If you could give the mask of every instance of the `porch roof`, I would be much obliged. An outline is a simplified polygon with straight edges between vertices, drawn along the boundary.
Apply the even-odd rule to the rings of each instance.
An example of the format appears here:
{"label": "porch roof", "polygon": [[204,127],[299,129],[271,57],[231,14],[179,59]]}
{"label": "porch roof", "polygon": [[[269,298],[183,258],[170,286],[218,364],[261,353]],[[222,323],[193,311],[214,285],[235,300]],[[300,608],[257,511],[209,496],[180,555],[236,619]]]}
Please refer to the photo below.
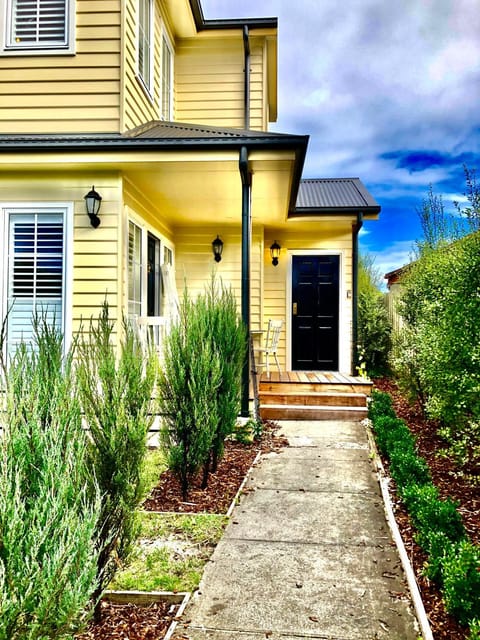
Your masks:
{"label": "porch roof", "polygon": [[360,212],[367,216],[376,216],[380,211],[380,206],[366,188],[359,178],[326,178],[322,179],[304,179],[300,181],[299,190],[295,208],[291,214],[292,218],[318,214],[339,215],[351,215]]}

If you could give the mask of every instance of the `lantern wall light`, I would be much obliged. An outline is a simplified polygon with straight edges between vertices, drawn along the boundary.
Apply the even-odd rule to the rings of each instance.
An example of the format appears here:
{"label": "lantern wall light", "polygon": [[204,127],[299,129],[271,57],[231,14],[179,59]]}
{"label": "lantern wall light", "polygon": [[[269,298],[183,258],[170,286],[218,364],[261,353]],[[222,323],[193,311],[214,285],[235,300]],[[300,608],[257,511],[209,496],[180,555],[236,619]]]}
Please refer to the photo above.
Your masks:
{"label": "lantern wall light", "polygon": [[217,235],[216,239],[212,241],[212,247],[214,258],[217,263],[221,261],[222,257],[223,247],[223,242],[218,235]]}
{"label": "lantern wall light", "polygon": [[93,185],[91,191],[87,193],[84,197],[85,200],[87,213],[90,219],[91,226],[97,228],[100,224],[100,219],[98,215],[100,209],[102,198],[95,190]]}
{"label": "lantern wall light", "polygon": [[272,260],[272,264],[273,266],[277,266],[281,250],[281,246],[278,244],[276,240],[273,243],[270,248],[270,252]]}

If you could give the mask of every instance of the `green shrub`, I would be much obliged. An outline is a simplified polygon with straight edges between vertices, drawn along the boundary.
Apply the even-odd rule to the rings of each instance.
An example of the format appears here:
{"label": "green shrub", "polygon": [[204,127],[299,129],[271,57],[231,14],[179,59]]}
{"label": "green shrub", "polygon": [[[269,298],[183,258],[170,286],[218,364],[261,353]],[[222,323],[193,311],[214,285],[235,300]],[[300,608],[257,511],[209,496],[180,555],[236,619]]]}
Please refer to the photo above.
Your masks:
{"label": "green shrub", "polygon": [[163,416],[164,424],[161,433],[162,442],[166,449],[170,467],[178,477],[181,484],[183,499],[187,500],[191,479],[206,462],[211,450],[218,424],[216,397],[221,381],[221,369],[220,358],[210,340],[205,340],[208,324],[208,319],[203,305],[195,306],[186,290],[181,305],[179,319],[165,339],[164,352],[164,366],[159,378],[159,407]]}
{"label": "green shrub", "polygon": [[446,557],[452,552],[453,542],[449,539],[445,533],[440,531],[441,532],[431,532],[429,536],[428,541],[424,541],[428,547],[428,560],[424,570],[425,575],[431,580],[440,585],[442,584],[442,580],[443,564]]}
{"label": "green shrub", "polygon": [[368,409],[368,414],[370,419],[374,424],[378,416],[379,417],[387,417],[396,418],[396,415],[393,406],[392,400],[389,394],[375,389],[371,393]]}
{"label": "green shrub", "polygon": [[389,456],[396,445],[404,450],[414,450],[415,446],[415,440],[404,421],[395,417],[385,416],[383,417],[379,416],[374,423],[374,428],[378,447],[383,455]]}
{"label": "green shrub", "polygon": [[[203,296],[199,296],[195,304],[197,313],[205,314],[206,322],[205,328],[206,332],[202,342],[210,340],[213,351],[218,354],[218,359],[220,366],[220,381],[217,391],[211,401],[216,403],[216,409],[211,408],[217,418],[212,444],[210,459],[212,472],[216,472],[219,459],[223,456],[225,438],[234,432],[237,418],[240,410],[242,369],[247,353],[246,331],[237,311],[236,300],[232,290],[216,283],[212,277],[210,285]],[[207,463],[204,476],[204,484],[206,484],[210,464]]]}
{"label": "green shrub", "polygon": [[391,333],[392,329],[385,303],[385,299],[379,288],[382,281],[380,273],[375,269],[373,259],[369,256],[360,256],[359,265],[358,306],[358,338],[359,350],[362,355],[363,365],[369,375],[382,375],[388,371],[388,358],[391,345]]}
{"label": "green shrub", "polygon": [[468,640],[480,640],[480,618],[472,620],[471,620],[469,624],[469,633]]}
{"label": "green shrub", "polygon": [[[98,588],[95,594],[97,598],[110,581],[118,568],[129,556],[138,531],[137,510],[144,497],[143,474],[147,434],[152,421],[151,400],[155,377],[155,362],[152,354],[144,355],[138,337],[128,322],[123,321],[123,335],[118,356],[112,340],[114,325],[109,318],[108,304],[104,304],[102,311],[97,321],[91,320],[88,334],[80,340],[77,374],[81,400],[90,434],[88,457],[92,477],[98,482],[102,497],[102,510],[98,530],[100,554],[98,560]],[[101,613],[97,606],[96,615]]]}
{"label": "green shrub", "polygon": [[64,358],[62,338],[57,329],[49,325],[44,318],[34,318],[35,345],[20,344],[6,374],[6,412],[1,414],[2,437],[0,445],[0,640],[40,640],[72,637],[73,633],[86,622],[91,612],[91,597],[96,588],[98,545],[96,535],[100,509],[98,490],[94,482],[88,482],[86,439],[82,426],[80,407],[75,395],[71,354]]}
{"label": "green shrub", "polygon": [[456,617],[461,624],[467,625],[471,619],[480,618],[480,549],[467,540],[462,540],[452,548],[450,553],[444,558],[442,569],[443,589],[442,589],[447,611]]}
{"label": "green shrub", "polygon": [[430,543],[432,534],[442,534],[453,543],[458,541],[464,537],[465,531],[460,514],[457,510],[457,504],[449,499],[444,500],[440,499],[438,490],[433,484],[426,484],[422,486],[410,484],[403,490],[402,495],[415,527],[419,533],[419,541],[422,547],[428,552],[430,551]]}
{"label": "green shrub", "polygon": [[430,473],[429,468],[425,460],[417,455],[414,449],[409,448],[405,449],[397,442],[390,454],[390,468],[391,474],[397,485],[401,496],[406,486],[413,484],[420,486],[425,485],[430,479]]}

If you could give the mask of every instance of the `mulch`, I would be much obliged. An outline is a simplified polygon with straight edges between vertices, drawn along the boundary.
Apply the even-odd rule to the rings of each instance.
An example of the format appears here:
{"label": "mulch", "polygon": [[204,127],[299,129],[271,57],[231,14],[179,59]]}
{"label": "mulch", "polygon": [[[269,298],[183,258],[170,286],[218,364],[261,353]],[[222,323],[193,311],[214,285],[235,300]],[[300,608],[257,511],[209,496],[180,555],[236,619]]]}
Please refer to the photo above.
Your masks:
{"label": "mulch", "polygon": [[75,636],[77,640],[159,640],[164,637],[175,615],[175,611],[177,607],[165,602],[157,602],[150,605],[141,606],[133,604],[118,604],[102,602],[102,618],[100,623],[90,622],[85,632]]}
{"label": "mulch", "polygon": [[155,511],[185,513],[209,513],[226,514],[253,462],[260,451],[265,452],[277,450],[288,443],[286,439],[276,436],[277,426],[269,421],[265,426],[262,441],[245,444],[230,440],[225,441],[225,449],[223,457],[220,461],[216,472],[209,475],[208,485],[206,489],[201,489],[202,479],[202,473],[191,480],[191,486],[189,490],[188,501],[183,502],[180,483],[174,474],[168,470],[163,473],[158,484],[144,503],[144,509],[148,511]]}
{"label": "mulch", "polygon": [[[432,480],[443,499],[449,497],[458,502],[458,508],[469,536],[475,544],[480,545],[480,485],[471,481],[465,471],[459,469],[454,460],[440,453],[446,447],[446,443],[438,434],[438,423],[425,419],[419,403],[410,404],[400,392],[395,383],[388,379],[375,379],[375,387],[391,395],[396,414],[405,421],[416,438],[419,454],[427,461],[431,472]],[[460,626],[445,610],[440,590],[423,575],[423,570],[428,558],[414,540],[415,532],[403,504],[396,495],[393,481],[391,495],[394,505],[395,517],[411,562],[435,640],[462,640],[468,638],[468,630]],[[388,470],[388,462],[383,460],[384,465]],[[470,473],[476,470],[468,469]]]}
{"label": "mulch", "polygon": [[[210,474],[207,489],[200,489],[201,475],[193,479],[188,501],[183,503],[179,482],[171,472],[167,470],[161,476],[159,482],[143,505],[146,510],[155,511],[185,513],[212,513],[225,514],[237,494],[240,487],[259,451],[263,453],[278,451],[289,443],[286,439],[276,435],[279,426],[272,422],[265,422],[263,435],[261,441],[244,444],[228,439],[225,444],[225,453],[218,466],[217,472]],[[102,618],[100,623],[91,622],[85,632],[76,636],[76,640],[161,640],[165,635],[176,614],[176,608],[167,603],[158,603],[148,606],[129,604],[115,604],[102,602]]]}

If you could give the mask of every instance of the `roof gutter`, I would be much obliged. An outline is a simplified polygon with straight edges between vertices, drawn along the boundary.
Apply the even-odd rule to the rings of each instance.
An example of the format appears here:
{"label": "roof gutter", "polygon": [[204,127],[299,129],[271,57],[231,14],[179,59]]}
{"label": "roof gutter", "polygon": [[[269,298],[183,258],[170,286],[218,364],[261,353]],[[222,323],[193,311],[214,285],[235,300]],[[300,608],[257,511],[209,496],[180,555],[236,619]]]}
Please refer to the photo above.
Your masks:
{"label": "roof gutter", "polygon": [[251,172],[249,171],[248,156],[248,150],[246,146],[242,146],[239,153],[239,169],[241,178],[242,190],[242,221],[241,254],[241,314],[247,337],[246,350],[242,372],[241,417],[249,417],[249,347],[250,325],[250,257],[251,235]]}
{"label": "roof gutter", "polygon": [[363,224],[363,212],[358,212],[356,222],[352,226],[352,312],[352,361],[351,366],[353,375],[357,374],[359,362],[358,357],[358,284],[359,254],[359,247],[358,236]]}
{"label": "roof gutter", "polygon": [[277,18],[253,18],[205,20],[200,0],[190,0],[190,5],[195,22],[196,27],[198,31],[207,30],[230,29],[242,29],[247,24],[250,28],[267,29],[275,29],[279,26]]}
{"label": "roof gutter", "polygon": [[244,128],[248,131],[250,128],[250,51],[249,32],[249,28],[246,23],[243,27],[244,62]]}

